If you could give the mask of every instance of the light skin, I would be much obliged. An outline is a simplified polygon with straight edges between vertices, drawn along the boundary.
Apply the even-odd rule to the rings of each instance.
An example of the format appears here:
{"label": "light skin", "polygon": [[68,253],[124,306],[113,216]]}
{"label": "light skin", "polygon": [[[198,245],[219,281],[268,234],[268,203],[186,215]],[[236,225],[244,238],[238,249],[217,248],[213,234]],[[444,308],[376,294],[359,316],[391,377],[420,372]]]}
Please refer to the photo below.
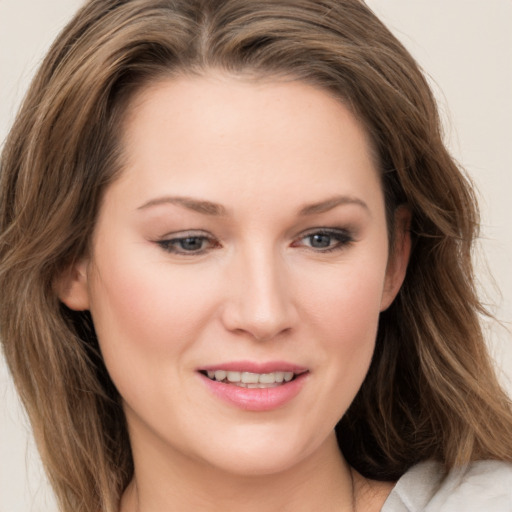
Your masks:
{"label": "light skin", "polygon": [[[79,262],[60,284],[60,299],[74,310],[91,310],[105,364],[123,399],[134,456],[135,476],[122,498],[121,512],[174,510],[325,511],[379,510],[392,486],[368,481],[350,469],[338,449],[333,428],[349,406],[366,375],[373,352],[379,314],[391,304],[404,278],[410,247],[405,209],[398,212],[395,251],[389,250],[383,193],[367,136],[360,123],[342,103],[323,91],[297,81],[253,81],[211,72],[205,76],[182,77],[160,81],[144,89],[131,101],[123,129],[124,167],[120,177],[107,189],[95,229],[90,257]],[[307,370],[298,394],[280,406],[262,411],[248,410],[220,399],[210,390],[200,369],[233,361],[269,362],[284,361]]]}

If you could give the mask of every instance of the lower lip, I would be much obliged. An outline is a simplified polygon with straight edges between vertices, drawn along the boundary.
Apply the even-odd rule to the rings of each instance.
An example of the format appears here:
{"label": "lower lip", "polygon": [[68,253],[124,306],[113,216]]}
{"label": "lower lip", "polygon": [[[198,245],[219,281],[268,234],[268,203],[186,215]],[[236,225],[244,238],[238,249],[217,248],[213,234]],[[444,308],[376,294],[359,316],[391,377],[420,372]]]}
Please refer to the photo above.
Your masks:
{"label": "lower lip", "polygon": [[243,410],[260,412],[273,410],[282,407],[291,401],[301,390],[308,376],[308,371],[298,376],[291,381],[275,387],[265,388],[246,388],[213,380],[202,374],[200,375],[207,386],[212,393],[222,400]]}

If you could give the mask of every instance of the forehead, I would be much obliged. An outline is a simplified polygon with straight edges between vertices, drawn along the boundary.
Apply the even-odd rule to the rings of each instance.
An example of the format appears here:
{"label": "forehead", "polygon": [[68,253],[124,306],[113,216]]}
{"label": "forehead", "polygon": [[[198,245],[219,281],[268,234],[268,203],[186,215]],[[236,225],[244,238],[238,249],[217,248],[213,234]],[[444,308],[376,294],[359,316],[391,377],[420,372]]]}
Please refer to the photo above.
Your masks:
{"label": "forehead", "polygon": [[[150,117],[163,121],[166,116],[166,128],[174,128],[182,134],[184,129],[192,127],[197,136],[201,128],[216,129],[207,135],[229,135],[229,129],[236,128],[238,135],[254,135],[249,131],[266,123],[270,136],[277,134],[276,142],[284,142],[284,136],[289,135],[289,141],[304,134],[308,139],[312,133],[301,132],[302,127],[311,130],[318,124],[322,131],[331,130],[333,138],[337,136],[342,125],[357,126],[358,133],[365,141],[366,149],[371,149],[371,144],[363,127],[343,100],[327,90],[290,77],[254,77],[250,75],[236,75],[214,71],[205,75],[184,75],[160,79],[145,85],[134,94],[127,106],[124,118],[124,132],[129,134],[134,123]],[[286,131],[290,123],[295,123],[295,130],[291,133]],[[348,130],[343,130],[343,135],[348,136]],[[240,133],[239,129],[243,124],[245,129]]]}
{"label": "forehead", "polygon": [[129,103],[122,132],[125,167],[120,181],[131,182],[139,195],[150,195],[162,188],[188,195],[208,195],[212,200],[220,202],[227,188],[236,190],[238,198],[253,198],[255,193],[265,196],[275,196],[285,188],[288,196],[308,194],[314,202],[316,194],[322,200],[336,182],[342,186],[340,193],[350,194],[381,187],[368,136],[362,125],[345,105],[326,91],[299,81],[254,80],[218,74],[204,76],[186,76],[158,81],[140,90]]}

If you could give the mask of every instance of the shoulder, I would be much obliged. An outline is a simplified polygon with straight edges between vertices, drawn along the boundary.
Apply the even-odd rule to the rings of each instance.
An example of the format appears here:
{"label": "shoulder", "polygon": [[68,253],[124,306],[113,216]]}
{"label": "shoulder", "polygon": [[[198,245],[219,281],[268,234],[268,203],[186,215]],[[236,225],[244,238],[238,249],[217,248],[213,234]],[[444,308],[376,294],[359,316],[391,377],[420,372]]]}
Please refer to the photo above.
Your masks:
{"label": "shoulder", "polygon": [[445,474],[441,464],[433,461],[427,461],[414,466],[399,479],[380,512],[482,512],[512,512],[512,464],[499,461],[478,461],[463,467],[455,469]]}

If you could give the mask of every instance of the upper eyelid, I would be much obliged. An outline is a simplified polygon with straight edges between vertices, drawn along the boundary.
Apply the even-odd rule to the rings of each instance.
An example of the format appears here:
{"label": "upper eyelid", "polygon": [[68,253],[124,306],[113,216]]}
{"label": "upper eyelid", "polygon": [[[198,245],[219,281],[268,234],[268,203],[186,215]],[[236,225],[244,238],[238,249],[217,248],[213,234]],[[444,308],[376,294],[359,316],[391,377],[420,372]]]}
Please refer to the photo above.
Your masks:
{"label": "upper eyelid", "polygon": [[296,240],[310,236],[316,234],[324,234],[344,236],[351,238],[355,238],[355,234],[353,230],[349,228],[329,227],[314,227],[316,228],[311,228],[304,231],[298,234],[295,238]]}
{"label": "upper eyelid", "polygon": [[325,232],[328,233],[349,233],[351,230],[347,228],[335,227],[326,227],[321,226],[317,227],[309,228],[305,230],[301,233],[306,235],[306,236],[311,233]]}
{"label": "upper eyelid", "polygon": [[159,245],[164,246],[166,243],[168,246],[173,242],[177,242],[177,241],[189,238],[198,238],[203,239],[214,245],[220,245],[219,239],[210,233],[198,230],[191,230],[189,231],[180,231],[168,233],[157,238],[152,240],[154,242]]}
{"label": "upper eyelid", "polygon": [[[293,236],[293,240],[297,240],[304,237],[310,236],[317,233],[323,233],[337,235],[344,235],[353,238],[355,237],[355,230],[349,227],[337,227],[318,226],[306,229]],[[187,238],[199,237],[211,240],[216,240],[220,242],[220,238],[206,231],[192,229],[190,230],[176,231],[167,233],[158,238],[158,241],[169,241]]]}
{"label": "upper eyelid", "polygon": [[191,237],[197,237],[216,238],[206,231],[199,229],[190,229],[188,230],[180,230],[166,233],[159,238],[163,239],[175,239]]}
{"label": "upper eyelid", "polygon": [[[204,235],[195,235],[193,234],[189,235],[185,234],[184,236],[177,236],[159,239],[154,242],[168,253],[181,256],[196,256],[201,255],[207,252],[211,249],[214,249],[218,242],[215,238]],[[196,238],[204,240],[211,246],[197,250],[187,251],[176,246],[173,244],[188,238]]]}
{"label": "upper eyelid", "polygon": [[336,247],[341,248],[356,241],[356,238],[353,230],[345,228],[319,227],[315,228],[312,228],[301,233],[301,234],[293,239],[292,246],[303,240],[316,234],[327,235],[333,237],[336,242],[332,247],[323,249],[318,249],[319,252],[329,252],[330,249],[335,250]]}

